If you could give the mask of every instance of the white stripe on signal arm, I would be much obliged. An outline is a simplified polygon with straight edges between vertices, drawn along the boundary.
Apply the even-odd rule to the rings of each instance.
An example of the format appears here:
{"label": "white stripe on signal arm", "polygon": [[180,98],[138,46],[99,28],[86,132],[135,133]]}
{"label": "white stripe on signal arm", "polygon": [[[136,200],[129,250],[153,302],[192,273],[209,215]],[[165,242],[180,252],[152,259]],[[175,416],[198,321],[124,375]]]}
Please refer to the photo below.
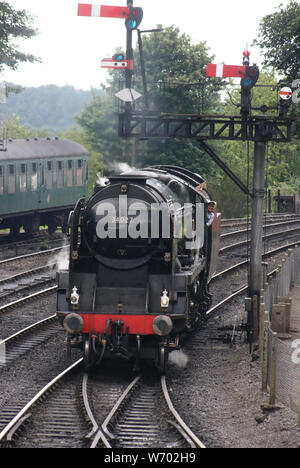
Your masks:
{"label": "white stripe on signal arm", "polygon": [[101,15],[101,6],[99,5],[92,5],[92,9],[91,14],[92,17],[100,17]]}
{"label": "white stripe on signal arm", "polygon": [[223,66],[225,65],[221,64],[217,64],[216,69],[216,77],[223,77]]}

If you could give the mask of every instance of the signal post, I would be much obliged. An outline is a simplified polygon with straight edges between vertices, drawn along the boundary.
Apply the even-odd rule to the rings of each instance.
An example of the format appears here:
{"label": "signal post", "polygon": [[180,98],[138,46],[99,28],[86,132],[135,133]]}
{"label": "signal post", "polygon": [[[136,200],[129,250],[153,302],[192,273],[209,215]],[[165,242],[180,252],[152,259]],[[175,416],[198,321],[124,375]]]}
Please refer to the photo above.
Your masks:
{"label": "signal post", "polygon": [[262,288],[263,270],[262,264],[263,246],[263,231],[264,209],[265,181],[265,166],[266,142],[257,140],[254,144],[254,157],[253,180],[252,222],[251,223],[251,245],[250,262],[248,284],[248,291],[251,301],[248,309],[248,339],[251,343],[258,338],[259,330],[259,315],[260,293]]}
{"label": "signal post", "polygon": [[[251,253],[248,283],[248,291],[249,297],[246,301],[246,308],[248,312],[248,339],[251,343],[258,338],[259,328],[259,316],[260,294],[262,286],[263,269],[262,264],[265,179],[265,158],[267,141],[280,142],[290,142],[293,119],[285,117],[290,103],[282,102],[292,96],[291,88],[283,88],[280,94],[279,115],[275,117],[264,115],[268,109],[266,105],[258,109],[262,115],[251,115],[251,92],[259,77],[259,69],[255,64],[250,67],[249,60],[250,52],[246,49],[243,54],[243,65],[208,64],[206,76],[211,77],[224,78],[229,77],[241,79],[241,92],[240,115],[230,116],[221,116],[156,114],[147,112],[148,105],[147,92],[145,96],[146,112],[136,112],[132,104],[141,95],[132,89],[133,61],[132,32],[137,29],[143,18],[143,10],[138,7],[133,7],[133,0],[127,0],[127,7],[114,7],[79,4],[78,16],[99,16],[115,18],[124,18],[127,31],[126,61],[121,54],[121,58],[105,59],[105,68],[125,68],[126,89],[116,95],[125,101],[124,111],[119,114],[119,136],[129,138],[145,139],[158,138],[195,139],[204,150],[221,168],[245,194],[252,198]],[[249,141],[254,142],[254,157],[253,184],[251,192],[206,142],[209,140],[220,140]],[[143,66],[143,54],[140,46],[141,61]],[[300,80],[295,80],[296,87],[300,84]],[[144,75],[143,82],[146,91],[146,81]],[[139,32],[139,45],[141,40]]]}

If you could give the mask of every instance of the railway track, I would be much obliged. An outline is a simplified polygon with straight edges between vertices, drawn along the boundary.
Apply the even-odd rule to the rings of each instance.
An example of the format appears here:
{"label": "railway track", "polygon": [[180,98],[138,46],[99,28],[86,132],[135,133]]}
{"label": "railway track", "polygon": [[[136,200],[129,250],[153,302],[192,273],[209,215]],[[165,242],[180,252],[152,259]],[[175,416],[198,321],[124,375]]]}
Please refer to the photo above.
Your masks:
{"label": "railway track", "polygon": [[5,241],[4,236],[0,236],[1,258],[3,260],[11,257],[24,254],[34,250],[56,248],[65,245],[65,236],[61,236],[57,235],[53,238],[49,238],[48,234],[42,233],[35,237],[24,235],[22,239],[16,240],[8,238],[6,244]]}
{"label": "railway track", "polygon": [[[265,223],[265,227],[271,227],[275,223],[296,220],[294,221],[300,220],[300,215],[294,214],[274,214],[270,215],[265,215],[264,218]],[[237,227],[241,227],[246,226],[251,227],[251,218],[247,219],[248,218],[237,218],[233,219],[222,219],[222,229],[225,230],[236,229]]]}
{"label": "railway track", "polygon": [[[121,429],[116,421],[122,417],[122,413],[116,412],[117,418],[115,421],[113,416],[107,425],[107,427],[109,432],[113,432],[113,435],[117,434],[118,438],[117,439],[110,439],[106,433],[106,436],[102,426],[103,422],[106,418],[95,415],[94,418],[94,425],[92,426],[94,430],[94,436],[98,434],[100,429],[106,438],[108,443],[113,447],[117,447],[121,440],[126,441],[125,434],[122,439],[122,434]],[[59,435],[54,436],[54,441],[57,447],[65,444],[61,444],[61,440],[64,440],[59,434],[65,430],[66,433],[69,434],[70,430],[66,429],[69,420],[73,418],[68,416],[69,411],[67,409],[67,404],[70,400],[74,399],[74,395],[73,390],[65,390],[61,391],[67,395],[68,395],[64,401],[65,409],[65,413],[63,417],[64,423],[60,427],[58,422],[51,430],[45,426],[43,430],[44,437],[44,441],[41,443],[48,444],[49,442],[49,438],[47,435],[47,430],[49,435],[54,433]],[[243,286],[237,290],[237,291],[221,301],[208,312],[208,316],[213,315],[215,311],[219,310],[220,307],[234,298],[240,295],[247,289],[246,285]],[[8,408],[6,415],[9,423],[17,412],[20,412],[20,409],[14,406],[14,409]],[[72,440],[71,445],[74,444],[79,447],[82,435],[78,429],[75,433],[75,438]],[[151,390],[151,386],[148,381],[145,385],[149,387],[149,393],[153,393],[157,394],[161,392],[157,387],[157,382],[154,386]],[[229,270],[233,271],[237,271],[239,265],[235,265],[226,271],[225,270],[219,273],[219,276],[223,276],[230,272]],[[128,401],[128,406],[127,403],[127,398],[125,398],[126,405],[122,405],[123,410],[127,406],[128,411],[131,412],[130,406],[131,402],[133,405],[133,400],[131,399],[129,394]],[[8,307],[7,310],[11,310],[14,307],[19,306],[21,307],[22,302],[15,301],[14,300],[15,304],[9,304],[5,307]],[[295,243],[279,248],[281,249],[276,249],[276,254],[280,250],[286,249],[291,247],[297,243]],[[94,442],[95,438],[91,443],[92,446],[93,442],[97,447],[100,442],[100,447],[103,442],[101,436],[98,441],[99,442]],[[4,422],[3,421],[4,416],[3,411],[0,414],[0,421]],[[128,431],[123,432],[129,434],[129,438],[132,436],[129,431],[130,429],[128,427]],[[57,411],[58,406],[61,404],[57,402],[57,406],[52,415]],[[77,419],[75,417],[74,424],[79,424]],[[244,266],[248,263],[246,261],[240,263]],[[28,300],[33,300],[38,299],[38,295],[35,297]],[[27,414],[25,414],[24,416],[29,423],[30,418],[27,419]],[[114,406],[112,401],[106,405],[110,405]],[[21,353],[27,352],[25,347]],[[147,397],[144,404],[149,403],[150,400],[146,401]],[[68,444],[71,439],[67,436]],[[55,286],[52,290],[53,293],[55,291],[56,287]],[[13,428],[12,435],[16,432]],[[6,344],[8,350],[10,345]],[[179,437],[177,431],[176,433],[176,437]],[[123,447],[127,446],[125,441]],[[2,311],[3,314],[5,312],[5,308]],[[148,393],[148,390],[144,390],[144,392]],[[74,428],[70,431],[74,433]],[[70,422],[70,427],[72,428],[72,424]],[[129,424],[130,427],[135,424]],[[153,434],[157,432],[154,429]],[[178,440],[181,440],[180,444],[183,440],[179,438]],[[139,381],[141,386],[141,378]],[[271,256],[271,253],[266,254]],[[115,398],[117,401],[117,394]],[[13,343],[14,339],[10,342]],[[25,418],[24,420],[21,422],[25,422]],[[147,433],[147,428],[145,428],[145,429]],[[1,313],[2,306],[0,310]],[[151,429],[149,427],[149,432]],[[136,441],[138,439],[135,437]],[[27,348],[30,349],[30,346]],[[139,403],[136,404],[139,406]],[[90,406],[93,407],[93,404]],[[57,323],[55,326],[57,327]],[[134,408],[133,414],[135,410]],[[3,438],[6,439],[6,437]],[[274,253],[275,255],[275,250]],[[0,344],[1,346],[1,341]],[[14,359],[16,358],[11,358]],[[74,407],[73,410],[74,412]],[[1,424],[0,427],[1,429]]]}
{"label": "railway track", "polygon": [[9,277],[0,280],[0,306],[6,303],[11,298],[16,299],[22,297],[29,292],[37,292],[46,287],[54,285],[55,279],[55,273],[56,263],[51,263],[44,266],[25,271]]}
{"label": "railway track", "polygon": [[[175,409],[170,398],[166,382],[166,377],[162,376],[160,380],[139,375],[131,382],[119,398],[92,439],[91,448],[103,447],[108,448],[206,448],[205,446],[184,422]],[[94,416],[91,421],[95,431],[95,423],[97,416]],[[88,406],[87,412],[91,413]]]}
{"label": "railway track", "polygon": [[[0,345],[1,353],[0,368],[7,366],[22,355],[23,355],[36,346],[37,346],[44,342],[60,330],[57,320],[56,315],[52,315],[33,323],[18,331],[8,336],[4,339],[0,339]],[[19,308],[28,303],[49,295],[54,293],[58,287],[53,286],[43,290],[12,302],[0,307],[0,315],[7,313],[16,308]],[[2,328],[1,332],[3,337],[4,330]],[[12,329],[15,328],[14,323]]]}
{"label": "railway track", "polygon": [[[13,441],[16,447],[60,447],[121,448],[206,448],[203,444],[185,423],[173,406],[168,390],[165,375],[159,379],[143,375],[137,376],[124,389],[125,377],[122,383],[113,381],[103,383],[99,392],[99,375],[96,395],[94,390],[94,395],[102,409],[97,408],[97,413],[93,408],[95,404],[90,402],[90,378],[86,373],[81,380],[81,371],[82,359],[80,359],[53,379],[30,400],[2,429],[0,433],[0,443],[2,447],[10,446]],[[78,403],[84,411],[86,422],[78,410]],[[93,429],[87,434],[87,420]],[[77,390],[82,379],[81,392]],[[19,437],[15,436],[22,428],[22,433]]]}

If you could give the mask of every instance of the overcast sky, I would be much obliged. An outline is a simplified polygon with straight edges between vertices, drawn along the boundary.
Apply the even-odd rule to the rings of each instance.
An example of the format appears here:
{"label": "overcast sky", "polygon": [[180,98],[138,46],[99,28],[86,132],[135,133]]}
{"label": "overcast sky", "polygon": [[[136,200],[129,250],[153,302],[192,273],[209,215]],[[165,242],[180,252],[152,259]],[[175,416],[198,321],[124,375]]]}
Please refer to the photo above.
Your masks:
{"label": "overcast sky", "polygon": [[[21,47],[25,52],[34,54],[42,59],[42,63],[21,65],[18,72],[7,71],[1,78],[6,81],[13,82],[25,87],[51,84],[62,85],[71,85],[78,89],[87,89],[100,86],[106,80],[107,72],[100,67],[101,58],[111,57],[116,47],[121,46],[125,49],[126,31],[123,20],[119,19],[77,17],[77,3],[89,3],[89,1],[65,0],[7,0],[16,9],[25,9],[36,17],[36,25],[40,33],[36,38],[22,42]],[[215,62],[224,62],[231,65],[240,64],[242,60],[242,53],[248,40],[249,45],[257,35],[259,23],[262,17],[275,11],[280,4],[286,5],[289,0],[252,0],[248,1],[234,0],[135,0],[134,5],[142,7],[144,11],[144,18],[140,29],[151,29],[160,23],[164,26],[176,25],[184,32],[190,35],[194,43],[206,41],[211,53],[216,56]],[[260,64],[262,60],[259,50],[250,47],[252,61]],[[127,4],[126,0],[104,0],[102,4],[122,6]],[[98,0],[94,4],[101,4]]]}

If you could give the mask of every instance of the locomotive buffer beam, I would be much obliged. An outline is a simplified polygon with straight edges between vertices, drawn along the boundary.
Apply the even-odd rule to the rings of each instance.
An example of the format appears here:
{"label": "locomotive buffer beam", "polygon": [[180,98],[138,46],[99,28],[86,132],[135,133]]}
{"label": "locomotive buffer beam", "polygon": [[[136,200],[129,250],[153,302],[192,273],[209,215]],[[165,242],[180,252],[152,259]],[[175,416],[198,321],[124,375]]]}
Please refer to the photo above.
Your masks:
{"label": "locomotive buffer beam", "polygon": [[293,120],[284,118],[261,116],[248,116],[246,119],[241,116],[217,116],[166,114],[147,114],[134,112],[119,113],[119,136],[124,137],[135,137],[139,139],[158,138],[213,140],[259,141],[287,142],[291,140],[291,133]]}

